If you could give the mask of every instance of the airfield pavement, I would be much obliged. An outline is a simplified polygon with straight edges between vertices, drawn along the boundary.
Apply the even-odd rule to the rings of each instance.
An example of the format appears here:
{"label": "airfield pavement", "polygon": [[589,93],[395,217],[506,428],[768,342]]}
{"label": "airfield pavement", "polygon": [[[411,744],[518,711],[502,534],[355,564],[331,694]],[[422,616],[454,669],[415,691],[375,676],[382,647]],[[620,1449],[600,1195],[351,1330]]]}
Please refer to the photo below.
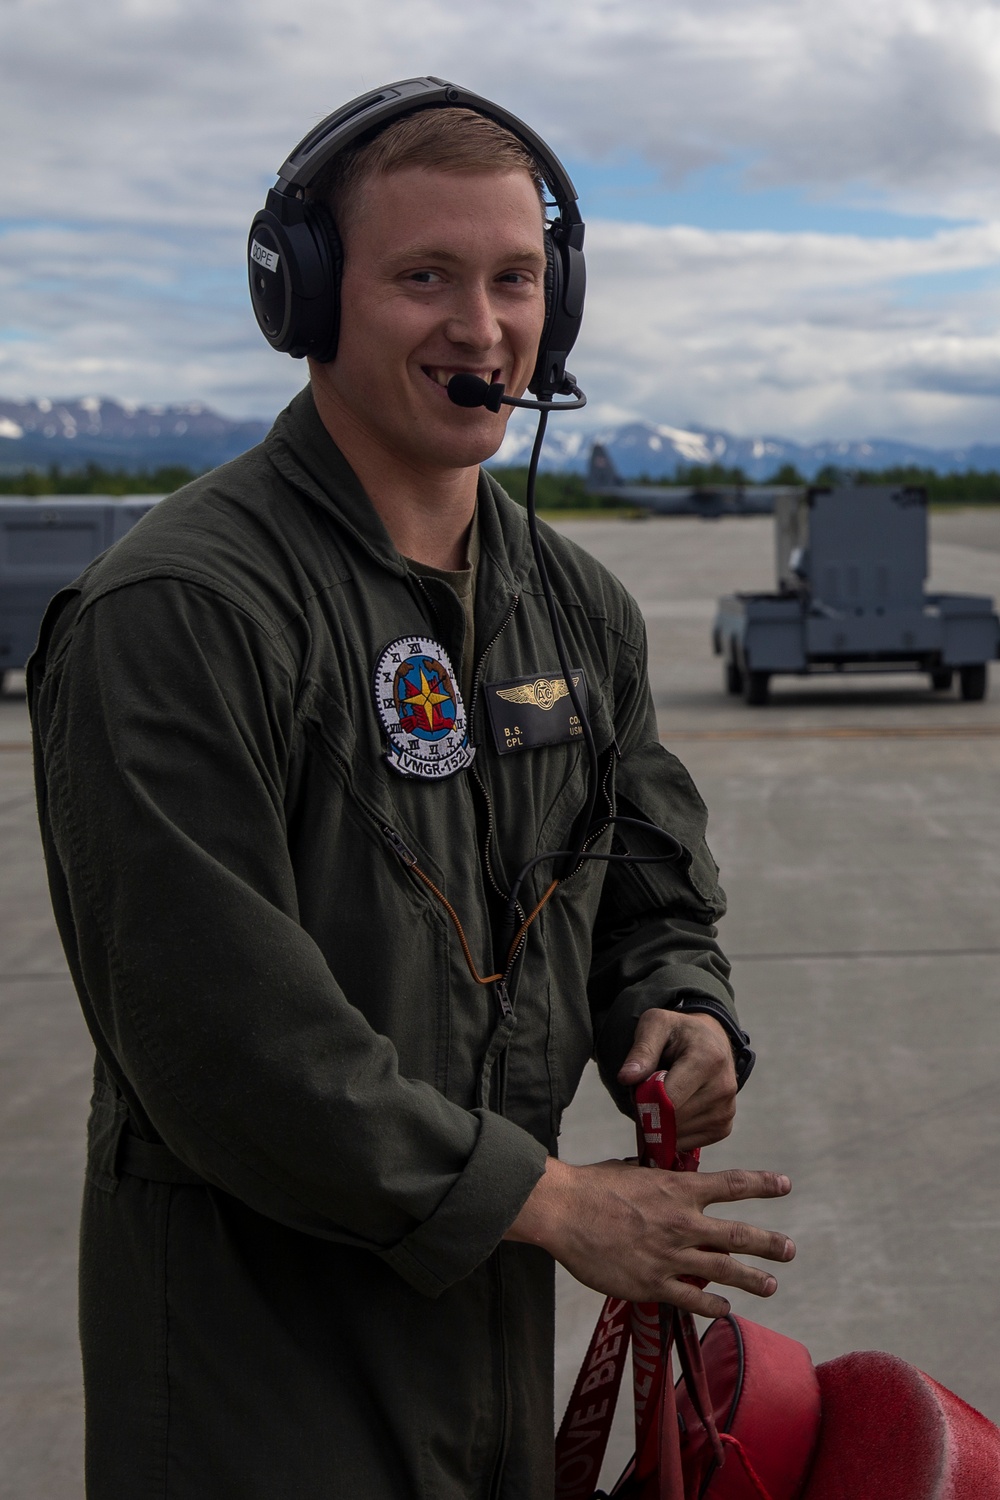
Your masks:
{"label": "airfield pavement", "polygon": [[[769,519],[686,520],[576,520],[560,526],[620,575],[644,609],[649,628],[651,676],[664,742],[686,762],[710,807],[709,835],[731,902],[722,930],[744,1019],[759,1054],[731,1139],[705,1153],[704,1167],[761,1166],[789,1172],[795,1191],[778,1205],[750,1205],[746,1216],[789,1231],[800,1247],[773,1300],[733,1297],[735,1309],[805,1342],[818,1362],[855,1348],[884,1348],[906,1357],[1000,1422],[998,1243],[1000,1236],[1000,978],[1000,664],[993,667],[993,698],[969,705],[906,676],[828,681],[777,679],[770,706],[752,709],[725,695],[709,637],[715,597],[735,589],[772,587],[772,524]],[[0,1500],[81,1500],[82,1405],[75,1328],[75,1244],[91,1054],[49,912],[35,823],[25,702],[10,696],[0,704],[0,1022]],[[1000,509],[933,516],[932,586],[1000,595]],[[577,1163],[633,1152],[632,1128],[609,1104],[590,1070],[565,1120],[561,1154]],[[601,1300],[559,1273],[557,1411],[561,1411]],[[605,1481],[630,1452],[627,1415],[617,1426]]]}

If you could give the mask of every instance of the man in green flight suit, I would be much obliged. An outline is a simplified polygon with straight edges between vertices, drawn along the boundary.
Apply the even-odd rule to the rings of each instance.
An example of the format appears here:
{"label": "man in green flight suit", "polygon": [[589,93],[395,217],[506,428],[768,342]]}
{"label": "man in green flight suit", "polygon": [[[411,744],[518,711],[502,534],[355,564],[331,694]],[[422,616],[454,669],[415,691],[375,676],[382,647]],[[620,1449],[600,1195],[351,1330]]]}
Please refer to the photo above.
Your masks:
{"label": "man in green flight suit", "polygon": [[[555,1157],[560,1119],[592,1054],[622,1109],[631,1086],[664,1065],[686,1148],[723,1138],[734,1116],[736,1015],[714,924],[724,909],[699,797],[682,766],[658,744],[639,611],[620,584],[581,550],[544,528],[543,540],[568,656],[582,679],[601,774],[592,849],[609,851],[613,810],[668,828],[685,852],[671,863],[535,865],[521,883],[523,930],[509,955],[503,926],[513,881],[540,852],[573,848],[589,772],[562,678],[524,514],[478,466],[501,445],[507,411],[455,406],[446,385],[458,373],[524,392],[546,330],[548,259],[538,163],[520,138],[478,110],[413,108],[342,151],[311,196],[343,241],[338,338],[260,447],[176,493],[51,604],[30,673],[40,815],[56,918],[97,1053],[81,1243],[81,1328],[87,1401],[87,1491],[92,1500],[552,1499],[553,1263],[600,1291],[718,1314],[725,1299],[680,1278],[698,1277],[770,1296],[775,1279],[729,1252],[789,1260],[785,1236],[703,1215],[707,1204],[783,1194],[788,1181],[765,1172],[665,1175],[616,1161],[574,1168]],[[277,276],[284,250],[257,240],[253,258]]]}

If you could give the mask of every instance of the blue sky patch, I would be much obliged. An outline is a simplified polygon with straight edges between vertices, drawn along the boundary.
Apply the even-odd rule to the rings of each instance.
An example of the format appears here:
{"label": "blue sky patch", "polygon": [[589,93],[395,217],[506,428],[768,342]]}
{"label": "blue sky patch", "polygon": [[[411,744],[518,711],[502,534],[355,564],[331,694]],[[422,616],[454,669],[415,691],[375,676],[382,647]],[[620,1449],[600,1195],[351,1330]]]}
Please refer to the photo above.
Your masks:
{"label": "blue sky patch", "polygon": [[899,278],[893,282],[893,290],[897,300],[912,306],[938,306],[945,297],[965,297],[982,292],[995,292],[1000,286],[1000,265],[987,265],[935,272],[928,272]]}
{"label": "blue sky patch", "polygon": [[579,194],[584,218],[637,222],[659,226],[688,225],[709,230],[758,230],[858,235],[867,238],[924,238],[966,222],[939,216],[898,213],[876,201],[864,202],[872,194],[866,189],[828,199],[809,195],[799,187],[754,188],[747,185],[747,163],[727,162],[693,173],[675,188],[665,185],[655,167],[636,154],[619,156],[599,164],[571,158],[566,163]]}

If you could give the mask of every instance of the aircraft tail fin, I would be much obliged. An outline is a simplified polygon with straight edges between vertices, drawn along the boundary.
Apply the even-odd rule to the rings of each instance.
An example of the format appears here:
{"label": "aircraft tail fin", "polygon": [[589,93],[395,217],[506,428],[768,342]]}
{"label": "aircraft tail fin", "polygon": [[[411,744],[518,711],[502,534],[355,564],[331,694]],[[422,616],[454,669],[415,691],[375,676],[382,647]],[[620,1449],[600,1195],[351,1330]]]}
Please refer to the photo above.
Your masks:
{"label": "aircraft tail fin", "polygon": [[609,454],[602,444],[595,442],[591,452],[588,473],[588,486],[595,490],[602,490],[621,485],[622,481]]}

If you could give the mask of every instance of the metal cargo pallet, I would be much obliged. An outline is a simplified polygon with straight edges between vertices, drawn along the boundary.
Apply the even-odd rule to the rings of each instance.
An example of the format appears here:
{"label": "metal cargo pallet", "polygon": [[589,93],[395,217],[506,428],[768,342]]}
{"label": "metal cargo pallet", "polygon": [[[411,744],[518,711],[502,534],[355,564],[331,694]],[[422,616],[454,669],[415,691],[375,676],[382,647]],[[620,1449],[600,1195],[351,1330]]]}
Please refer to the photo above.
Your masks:
{"label": "metal cargo pallet", "polygon": [[713,650],[723,658],[725,688],[756,706],[767,702],[771,679],[778,674],[813,675],[915,672],[927,675],[934,691],[950,691],[957,677],[961,696],[970,702],[984,699],[988,688],[988,662],[1000,655],[1000,625],[991,596],[924,592],[928,561],[926,493],[915,487],[847,486],[835,488],[812,487],[805,495],[780,497],[775,512],[777,593],[738,593],[720,598],[713,628]]}
{"label": "metal cargo pallet", "polygon": [[0,672],[24,667],[36,641],[42,616],[51,596],[73,581],[93,560],[122,537],[155,505],[160,497],[88,497],[0,498]]}

